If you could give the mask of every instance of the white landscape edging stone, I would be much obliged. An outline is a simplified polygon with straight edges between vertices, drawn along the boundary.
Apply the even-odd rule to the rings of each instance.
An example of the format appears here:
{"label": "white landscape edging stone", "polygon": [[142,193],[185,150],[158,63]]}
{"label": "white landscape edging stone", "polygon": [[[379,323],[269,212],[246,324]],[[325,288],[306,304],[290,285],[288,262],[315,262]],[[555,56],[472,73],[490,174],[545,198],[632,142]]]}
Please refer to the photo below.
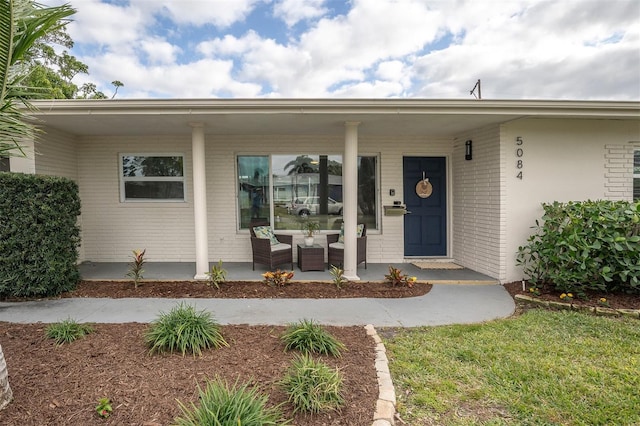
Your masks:
{"label": "white landscape edging stone", "polygon": [[376,405],[376,410],[374,414],[372,426],[385,426],[394,425],[394,421],[396,412],[396,397],[388,365],[388,359],[386,355],[386,349],[381,339],[378,335],[373,325],[370,324],[365,326],[366,333],[373,338],[376,344],[375,351],[376,355],[375,360],[375,365],[378,382],[379,393]]}

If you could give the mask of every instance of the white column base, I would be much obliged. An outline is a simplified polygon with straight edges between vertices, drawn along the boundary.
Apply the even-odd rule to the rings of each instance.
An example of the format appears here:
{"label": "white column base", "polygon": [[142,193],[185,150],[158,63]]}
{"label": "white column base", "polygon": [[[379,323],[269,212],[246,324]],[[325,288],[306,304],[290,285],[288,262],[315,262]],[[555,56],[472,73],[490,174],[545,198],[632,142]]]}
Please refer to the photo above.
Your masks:
{"label": "white column base", "polygon": [[204,281],[209,279],[209,277],[205,274],[197,274],[192,278],[195,280]]}
{"label": "white column base", "polygon": [[359,276],[355,275],[351,276],[343,275],[343,277],[350,281],[359,281],[361,280]]}

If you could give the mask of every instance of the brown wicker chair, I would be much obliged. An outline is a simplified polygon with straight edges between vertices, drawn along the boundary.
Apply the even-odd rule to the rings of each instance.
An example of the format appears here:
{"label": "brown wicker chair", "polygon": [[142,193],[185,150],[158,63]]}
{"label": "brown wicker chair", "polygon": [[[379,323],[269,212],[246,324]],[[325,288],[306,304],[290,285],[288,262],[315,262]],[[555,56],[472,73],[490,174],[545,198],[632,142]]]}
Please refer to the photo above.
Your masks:
{"label": "brown wicker chair", "polygon": [[273,246],[268,238],[258,238],[254,231],[254,226],[270,226],[269,222],[252,222],[250,225],[252,252],[253,257],[252,262],[252,269],[255,270],[255,263],[269,266],[270,270],[274,270],[276,266],[281,265],[289,262],[293,271],[293,235],[275,235],[279,243],[286,244],[290,247],[284,248]]}
{"label": "brown wicker chair", "polygon": [[[328,254],[328,265],[343,267],[344,263],[344,248],[336,245],[338,244],[339,234],[327,234]],[[365,268],[367,270],[366,249],[367,244],[366,229],[366,225],[362,223],[363,229],[362,236],[357,238],[357,265],[364,262]]]}

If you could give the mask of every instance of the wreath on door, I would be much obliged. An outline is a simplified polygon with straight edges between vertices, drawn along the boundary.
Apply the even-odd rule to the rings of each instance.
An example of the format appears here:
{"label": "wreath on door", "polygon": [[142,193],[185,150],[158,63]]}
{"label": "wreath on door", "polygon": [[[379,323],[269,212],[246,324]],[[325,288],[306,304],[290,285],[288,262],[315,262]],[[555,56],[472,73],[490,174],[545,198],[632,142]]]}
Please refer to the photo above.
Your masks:
{"label": "wreath on door", "polygon": [[421,198],[427,198],[432,195],[433,189],[432,184],[430,183],[428,178],[424,178],[418,182],[415,189],[417,195]]}

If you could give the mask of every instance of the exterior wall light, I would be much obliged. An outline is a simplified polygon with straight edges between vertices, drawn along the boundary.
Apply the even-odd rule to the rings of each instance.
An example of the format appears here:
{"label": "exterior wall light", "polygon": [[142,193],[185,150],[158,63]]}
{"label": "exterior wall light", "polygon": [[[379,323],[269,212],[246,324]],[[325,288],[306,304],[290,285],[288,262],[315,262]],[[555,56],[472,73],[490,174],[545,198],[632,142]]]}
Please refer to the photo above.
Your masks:
{"label": "exterior wall light", "polygon": [[467,140],[465,143],[465,160],[472,160],[472,140]]}

